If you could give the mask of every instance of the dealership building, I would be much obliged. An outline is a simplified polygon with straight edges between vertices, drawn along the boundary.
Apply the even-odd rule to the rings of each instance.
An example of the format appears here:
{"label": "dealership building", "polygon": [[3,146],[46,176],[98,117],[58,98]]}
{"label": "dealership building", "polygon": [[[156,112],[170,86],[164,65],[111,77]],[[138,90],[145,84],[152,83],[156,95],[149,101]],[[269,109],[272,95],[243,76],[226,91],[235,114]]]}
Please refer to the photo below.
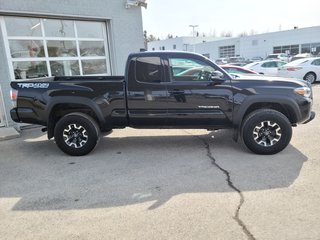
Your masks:
{"label": "dealership building", "polygon": [[213,60],[220,58],[239,56],[248,59],[259,57],[265,58],[268,54],[275,53],[286,53],[290,55],[295,55],[301,53],[312,53],[316,55],[320,54],[320,26],[304,28],[297,28],[290,30],[275,32],[254,35],[250,36],[226,38],[206,39],[195,37],[194,39],[191,37],[183,37],[151,42],[148,45],[148,50],[152,51],[159,50],[169,50],[192,51],[202,54]]}
{"label": "dealership building", "polygon": [[10,117],[10,109],[12,105],[10,98],[10,82],[15,80],[48,76],[97,75],[120,75],[124,74],[126,60],[129,53],[136,52],[144,47],[141,7],[135,6],[134,1],[124,0],[113,0],[69,1],[31,0],[27,1],[21,0],[10,1],[0,0],[0,123],[0,127],[10,126],[14,124]]}

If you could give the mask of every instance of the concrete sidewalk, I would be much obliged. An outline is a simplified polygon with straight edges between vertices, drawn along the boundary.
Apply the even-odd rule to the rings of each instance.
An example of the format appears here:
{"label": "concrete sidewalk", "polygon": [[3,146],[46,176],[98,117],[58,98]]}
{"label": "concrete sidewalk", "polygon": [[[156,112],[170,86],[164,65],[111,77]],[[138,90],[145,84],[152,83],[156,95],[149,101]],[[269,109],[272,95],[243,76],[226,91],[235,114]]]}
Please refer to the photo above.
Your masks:
{"label": "concrete sidewalk", "polygon": [[0,126],[0,141],[4,140],[8,140],[20,137],[20,134],[15,128],[11,127],[3,127],[1,128]]}

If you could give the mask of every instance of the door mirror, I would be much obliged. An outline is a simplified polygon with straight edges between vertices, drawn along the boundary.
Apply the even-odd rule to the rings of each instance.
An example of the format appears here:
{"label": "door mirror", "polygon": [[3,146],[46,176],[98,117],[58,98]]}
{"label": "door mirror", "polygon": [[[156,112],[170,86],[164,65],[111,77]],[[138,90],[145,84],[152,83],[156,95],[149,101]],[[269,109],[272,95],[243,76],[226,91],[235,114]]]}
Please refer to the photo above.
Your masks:
{"label": "door mirror", "polygon": [[217,80],[219,81],[224,80],[224,74],[222,72],[218,71],[214,71],[213,73],[212,71],[211,80],[213,81],[217,81]]}

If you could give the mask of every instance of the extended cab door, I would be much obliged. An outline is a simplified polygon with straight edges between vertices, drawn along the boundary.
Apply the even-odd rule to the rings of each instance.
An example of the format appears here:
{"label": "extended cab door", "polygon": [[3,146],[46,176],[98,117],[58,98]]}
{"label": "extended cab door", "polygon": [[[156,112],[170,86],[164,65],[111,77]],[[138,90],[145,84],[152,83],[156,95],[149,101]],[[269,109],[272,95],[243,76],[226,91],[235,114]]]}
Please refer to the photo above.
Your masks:
{"label": "extended cab door", "polygon": [[[233,95],[230,77],[209,60],[199,55],[180,53],[168,53],[165,63],[167,66],[167,76],[170,80],[167,85],[168,93],[168,116],[167,125],[173,126],[201,128],[220,126],[227,126],[232,123],[233,100]],[[224,75],[214,79],[218,71]]]}
{"label": "extended cab door", "polygon": [[130,61],[127,71],[128,75],[127,88],[127,100],[129,120],[130,126],[137,127],[148,127],[165,125],[167,114],[167,91],[165,81],[163,66],[163,62],[159,55],[146,53],[141,56],[133,56]]}

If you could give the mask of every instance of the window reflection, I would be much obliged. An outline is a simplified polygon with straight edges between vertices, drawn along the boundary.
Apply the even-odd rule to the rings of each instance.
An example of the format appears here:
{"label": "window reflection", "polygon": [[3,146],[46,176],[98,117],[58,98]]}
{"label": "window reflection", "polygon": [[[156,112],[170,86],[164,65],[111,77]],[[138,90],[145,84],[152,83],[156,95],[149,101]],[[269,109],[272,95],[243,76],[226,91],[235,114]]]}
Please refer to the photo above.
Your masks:
{"label": "window reflection", "polygon": [[80,72],[79,65],[78,61],[51,61],[50,64],[51,72],[52,76],[69,76],[80,75]]}
{"label": "window reflection", "polygon": [[104,42],[102,41],[80,41],[80,52],[81,56],[103,56],[105,55]]}
{"label": "window reflection", "polygon": [[60,20],[44,19],[44,23],[45,33],[46,37],[75,37],[74,25],[74,21],[64,20]]}
{"label": "window reflection", "polygon": [[48,76],[48,74],[46,62],[42,61],[23,61],[21,62],[13,62],[13,64],[15,79],[18,79],[35,78]]}
{"label": "window reflection", "polygon": [[9,40],[10,50],[12,59],[13,58],[28,58],[43,57],[45,56],[44,52],[43,41],[35,40]]}
{"label": "window reflection", "polygon": [[74,41],[47,41],[48,53],[49,57],[77,57],[77,53],[76,42]]}
{"label": "window reflection", "polygon": [[82,61],[83,73],[84,75],[101,74],[107,74],[107,71],[106,62],[103,58],[103,60],[84,60]]}
{"label": "window reflection", "polygon": [[8,36],[29,36],[27,37],[34,36],[38,37],[42,36],[40,19],[36,18],[18,17],[5,17],[5,20],[7,32]]}

